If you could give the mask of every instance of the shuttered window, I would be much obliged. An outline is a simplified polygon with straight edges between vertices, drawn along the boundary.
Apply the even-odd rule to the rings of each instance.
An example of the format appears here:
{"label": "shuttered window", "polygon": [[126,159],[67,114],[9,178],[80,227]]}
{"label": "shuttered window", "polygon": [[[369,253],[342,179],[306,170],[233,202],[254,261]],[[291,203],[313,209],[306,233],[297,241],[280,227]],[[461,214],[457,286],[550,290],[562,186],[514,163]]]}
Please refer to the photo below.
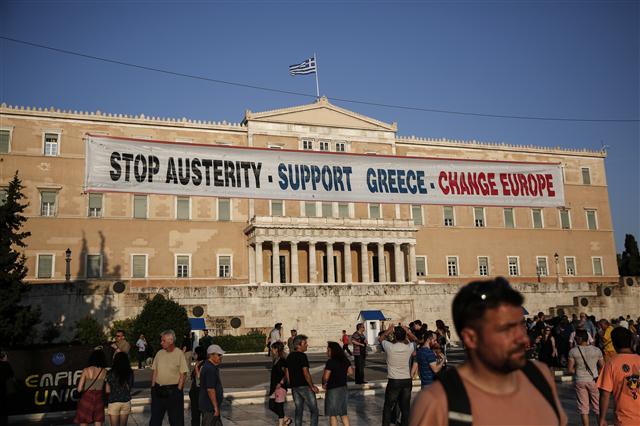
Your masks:
{"label": "shuttered window", "polygon": [[324,203],[323,201],[322,206],[322,217],[327,218],[331,218],[333,215],[333,210],[332,203]]}
{"label": "shuttered window", "polygon": [[453,206],[444,206],[443,208],[444,222],[444,226],[451,227],[455,225],[454,220],[454,211]]}
{"label": "shuttered window", "polygon": [[505,208],[504,211],[504,216],[505,228],[515,228],[514,212],[512,208]]}
{"label": "shuttered window", "polygon": [[37,278],[52,278],[53,274],[53,255],[38,255],[38,273]]}
{"label": "shuttered window", "polygon": [[9,152],[10,132],[9,130],[0,130],[0,154]]}
{"label": "shuttered window", "polygon": [[349,216],[349,204],[347,203],[339,203],[338,206],[338,213],[340,218],[348,218]]}
{"label": "shuttered window", "polygon": [[96,278],[101,277],[101,255],[87,255],[87,278]]}
{"label": "shuttered window", "polygon": [[176,214],[176,218],[179,220],[190,220],[190,201],[189,197],[177,197]]}
{"label": "shuttered window", "polygon": [[484,208],[480,207],[474,207],[474,223],[475,227],[485,227],[485,225]]}
{"label": "shuttered window", "polygon": [[56,212],[56,202],[57,192],[53,191],[41,191],[41,216],[55,216]]}
{"label": "shuttered window", "polygon": [[314,202],[305,202],[305,216],[308,217],[316,217],[316,203]]}
{"label": "shuttered window", "polygon": [[189,277],[190,258],[186,255],[177,255],[176,258],[176,262],[177,278],[185,278]]}
{"label": "shuttered window", "polygon": [[586,210],[586,214],[588,229],[591,230],[595,230],[597,229],[597,225],[596,212],[595,210]]}
{"label": "shuttered window", "polygon": [[603,275],[603,271],[602,258],[598,257],[593,257],[592,260],[593,270],[593,274],[596,276],[601,276]]}
{"label": "shuttered window", "polygon": [[380,204],[369,204],[369,217],[372,219],[380,219],[381,217],[381,208]]}
{"label": "shuttered window", "polygon": [[277,217],[284,216],[284,202],[281,200],[272,200],[271,203],[271,215]]}
{"label": "shuttered window", "polygon": [[582,183],[586,185],[590,185],[591,184],[590,173],[590,169],[588,168],[581,168],[582,179]]}
{"label": "shuttered window", "polygon": [[479,275],[482,276],[488,276],[489,274],[489,264],[488,257],[478,257],[478,263]]}
{"label": "shuttered window", "polygon": [[147,255],[132,255],[132,274],[133,278],[142,278],[146,277],[146,271]]}
{"label": "shuttered window", "polygon": [[423,225],[422,205],[413,205],[411,206],[412,212],[412,217],[414,225]]}
{"label": "shuttered window", "polygon": [[218,220],[221,221],[230,221],[231,219],[231,201],[230,199],[226,199],[220,198],[222,199],[218,199]]}
{"label": "shuttered window", "polygon": [[422,256],[418,257],[416,257],[416,274],[418,277],[422,277],[426,276],[427,270],[426,257]]}
{"label": "shuttered window", "polygon": [[147,207],[148,197],[145,195],[134,195],[134,218],[141,219],[147,219]]}
{"label": "shuttered window", "polygon": [[539,229],[543,228],[542,210],[540,209],[532,209],[533,227],[537,229]]}
{"label": "shuttered window", "polygon": [[218,276],[221,278],[229,278],[232,276],[231,265],[231,256],[219,256],[218,259]]}
{"label": "shuttered window", "polygon": [[560,209],[561,228],[564,229],[570,229],[571,227],[569,210],[565,209],[561,210]]}
{"label": "shuttered window", "polygon": [[89,206],[88,217],[102,217],[102,206],[103,194],[95,193],[89,193]]}

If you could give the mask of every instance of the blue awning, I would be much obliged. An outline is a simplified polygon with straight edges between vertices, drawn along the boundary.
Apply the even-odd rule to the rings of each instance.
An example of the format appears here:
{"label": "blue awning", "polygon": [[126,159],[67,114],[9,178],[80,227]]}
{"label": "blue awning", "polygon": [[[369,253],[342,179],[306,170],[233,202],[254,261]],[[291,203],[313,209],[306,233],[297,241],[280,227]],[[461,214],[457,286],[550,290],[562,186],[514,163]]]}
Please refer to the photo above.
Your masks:
{"label": "blue awning", "polygon": [[366,321],[379,320],[384,320],[386,319],[382,311],[378,310],[366,310],[364,311],[360,311],[359,318]]}
{"label": "blue awning", "polygon": [[204,318],[189,318],[190,326],[191,326],[191,330],[203,330],[207,328],[205,322]]}

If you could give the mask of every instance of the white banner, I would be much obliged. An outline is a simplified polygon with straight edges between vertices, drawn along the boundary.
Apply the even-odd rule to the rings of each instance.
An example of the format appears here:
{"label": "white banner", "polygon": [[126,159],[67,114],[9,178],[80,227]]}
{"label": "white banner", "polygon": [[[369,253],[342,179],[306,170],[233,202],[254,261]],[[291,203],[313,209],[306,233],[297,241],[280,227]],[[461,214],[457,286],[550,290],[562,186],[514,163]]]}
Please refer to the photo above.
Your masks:
{"label": "white banner", "polygon": [[551,207],[564,205],[564,191],[561,168],[558,164],[460,160],[374,155],[297,151],[124,139],[100,136],[88,136],[86,146],[85,191],[129,192],[240,198],[309,200],[345,202],[486,205]]}

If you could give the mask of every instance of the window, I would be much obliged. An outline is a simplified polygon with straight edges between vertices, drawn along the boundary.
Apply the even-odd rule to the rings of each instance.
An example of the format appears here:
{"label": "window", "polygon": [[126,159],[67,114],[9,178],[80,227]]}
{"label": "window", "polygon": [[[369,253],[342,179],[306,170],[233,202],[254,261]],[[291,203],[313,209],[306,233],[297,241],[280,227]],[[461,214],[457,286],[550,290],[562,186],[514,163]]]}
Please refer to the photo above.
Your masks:
{"label": "window", "polygon": [[102,217],[102,210],[103,194],[97,193],[91,193],[89,194],[88,217]]}
{"label": "window", "polygon": [[443,208],[444,220],[444,226],[451,227],[455,226],[454,215],[454,210],[453,206],[444,206]]}
{"label": "window", "polygon": [[561,229],[569,229],[571,228],[570,215],[569,210],[565,209],[561,209],[563,210],[560,210],[560,215]]}
{"label": "window", "polygon": [[314,202],[305,202],[304,206],[305,210],[305,216],[308,217],[316,217],[316,203]]}
{"label": "window", "polygon": [[99,255],[93,255],[89,254],[87,257],[86,269],[87,267],[86,274],[87,278],[98,278],[102,276],[102,256],[98,254]]}
{"label": "window", "polygon": [[474,226],[477,227],[485,227],[484,208],[480,207],[474,207]]}
{"label": "window", "polygon": [[223,278],[228,278],[232,277],[232,270],[231,268],[232,264],[232,260],[231,256],[218,256],[218,277]]}
{"label": "window", "polygon": [[379,204],[369,204],[369,218],[374,219],[379,219],[382,217],[381,214],[381,205]]}
{"label": "window", "polygon": [[536,271],[537,275],[542,276],[548,276],[548,270],[547,257],[539,256],[537,257],[536,258]]}
{"label": "window", "polygon": [[44,156],[57,156],[59,152],[59,134],[53,133],[45,133],[44,138]]}
{"label": "window", "polygon": [[57,192],[53,191],[42,191],[40,195],[41,195],[41,216],[56,216],[56,202]]}
{"label": "window", "polygon": [[423,225],[422,205],[412,205],[411,208],[412,217],[414,225]]}
{"label": "window", "polygon": [[451,257],[447,257],[447,268],[448,276],[458,276],[458,258],[454,256],[449,256]]}
{"label": "window", "polygon": [[532,216],[533,228],[541,229],[544,225],[543,224],[543,220],[542,209],[536,208],[532,210]]}
{"label": "window", "polygon": [[52,278],[54,273],[53,269],[54,263],[54,255],[50,254],[42,254],[38,256],[37,273],[37,278]]}
{"label": "window", "polygon": [[320,151],[330,151],[330,142],[326,141],[320,141],[319,146]]}
{"label": "window", "polygon": [[145,278],[147,275],[147,255],[132,255],[132,278]]}
{"label": "window", "polygon": [[519,261],[518,257],[508,257],[508,267],[509,275],[512,276],[518,276],[519,274]]}
{"label": "window", "polygon": [[139,219],[147,219],[147,203],[148,205],[147,195],[134,195],[134,218]]}
{"label": "window", "polygon": [[336,142],[335,145],[335,151],[338,152],[346,152],[346,143],[342,142]]}
{"label": "window", "polygon": [[347,218],[350,216],[349,213],[349,204],[347,203],[339,203],[338,206],[338,214],[340,218]]}
{"label": "window", "polygon": [[589,230],[597,230],[597,220],[596,211],[594,210],[586,210],[586,215],[587,225]]}
{"label": "window", "polygon": [[9,153],[10,151],[10,143],[11,131],[6,129],[0,129],[0,154]]}
{"label": "window", "polygon": [[311,140],[303,140],[302,143],[303,150],[313,150],[313,141]]}
{"label": "window", "polygon": [[217,200],[218,204],[218,221],[231,221],[231,200],[227,198],[220,198]]}
{"label": "window", "polygon": [[332,203],[330,202],[323,202],[322,205],[322,217],[327,218],[329,218],[333,216],[333,214],[332,209],[333,211]]}
{"label": "window", "polygon": [[592,261],[593,273],[596,276],[602,276],[603,274],[603,269],[602,258],[600,257],[592,257]]}
{"label": "window", "polygon": [[281,200],[271,200],[271,216],[284,216],[284,202]]}
{"label": "window", "polygon": [[568,255],[565,259],[566,275],[570,276],[574,276],[577,274],[576,271],[576,266],[575,257],[569,257]]}
{"label": "window", "polygon": [[4,205],[6,203],[8,195],[8,189],[6,188],[0,188],[0,206]]}
{"label": "window", "polygon": [[582,169],[581,167],[582,183],[585,185],[589,185],[591,184],[590,175],[590,169],[587,167],[583,167]]}
{"label": "window", "polygon": [[514,213],[513,208],[506,208],[502,211],[504,211],[504,218],[505,228],[515,228],[515,224]]}
{"label": "window", "polygon": [[489,262],[488,257],[482,256],[483,257],[478,257],[478,265],[479,275],[482,276],[488,276],[489,274]]}
{"label": "window", "polygon": [[176,220],[190,220],[190,197],[177,197],[176,202]]}
{"label": "window", "polygon": [[176,276],[179,278],[189,278],[190,262],[190,255],[176,255]]}
{"label": "window", "polygon": [[423,277],[427,275],[427,261],[425,256],[417,256],[416,259],[416,276],[419,277]]}

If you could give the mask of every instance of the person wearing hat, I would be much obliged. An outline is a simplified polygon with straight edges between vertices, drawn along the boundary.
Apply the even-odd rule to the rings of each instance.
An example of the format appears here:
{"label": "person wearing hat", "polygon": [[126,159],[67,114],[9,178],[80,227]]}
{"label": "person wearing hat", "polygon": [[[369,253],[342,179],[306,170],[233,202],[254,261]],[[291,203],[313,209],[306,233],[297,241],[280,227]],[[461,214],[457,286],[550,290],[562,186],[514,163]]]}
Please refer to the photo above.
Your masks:
{"label": "person wearing hat", "polygon": [[222,425],[221,418],[221,407],[223,399],[223,387],[220,378],[219,366],[222,361],[222,357],[225,352],[218,344],[211,344],[207,349],[207,359],[202,368],[200,374],[200,385],[199,404],[202,415],[202,426],[217,426]]}

